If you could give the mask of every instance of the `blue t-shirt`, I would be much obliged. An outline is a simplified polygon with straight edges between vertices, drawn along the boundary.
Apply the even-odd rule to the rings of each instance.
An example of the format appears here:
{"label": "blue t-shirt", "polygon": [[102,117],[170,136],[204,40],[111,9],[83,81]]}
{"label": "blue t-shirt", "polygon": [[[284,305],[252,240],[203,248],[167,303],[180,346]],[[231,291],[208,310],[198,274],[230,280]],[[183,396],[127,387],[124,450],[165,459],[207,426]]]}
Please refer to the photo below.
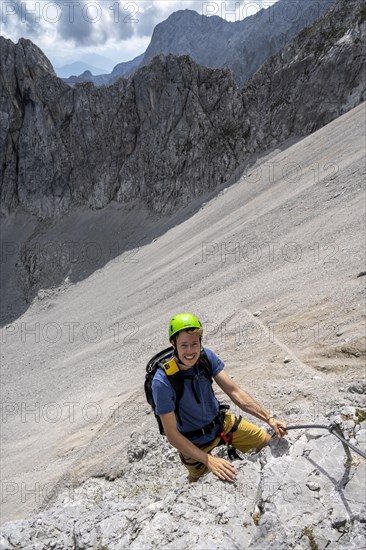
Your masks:
{"label": "blue t-shirt", "polygon": [[[198,377],[193,382],[195,390],[201,402],[198,404],[191,388],[192,381],[189,377],[184,382],[184,392],[179,404],[179,413],[182,421],[182,425],[177,422],[177,427],[180,432],[187,432],[199,429],[210,423],[218,415],[219,405],[218,401],[212,392],[211,383],[209,379],[204,375],[197,365],[187,370],[182,371],[183,377],[192,376]],[[164,371],[159,368],[154,377],[152,383],[152,391],[157,415],[169,413],[175,411],[175,392]],[[211,349],[204,347],[206,353],[212,369],[212,378],[221,372],[224,367],[224,363]],[[190,438],[192,442],[199,444],[209,442],[217,435],[214,431],[209,434],[201,435],[195,438]]]}

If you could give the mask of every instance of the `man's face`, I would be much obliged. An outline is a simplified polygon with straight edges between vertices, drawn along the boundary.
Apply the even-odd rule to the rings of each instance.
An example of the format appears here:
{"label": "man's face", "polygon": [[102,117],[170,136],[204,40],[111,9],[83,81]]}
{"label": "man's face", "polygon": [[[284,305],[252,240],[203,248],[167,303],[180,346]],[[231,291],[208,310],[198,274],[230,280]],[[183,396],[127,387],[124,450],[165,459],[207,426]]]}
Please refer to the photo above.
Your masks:
{"label": "man's face", "polygon": [[177,334],[176,343],[177,351],[180,359],[185,366],[189,367],[193,367],[196,363],[199,358],[201,349],[200,338],[198,333],[191,333],[184,331],[182,331]]}

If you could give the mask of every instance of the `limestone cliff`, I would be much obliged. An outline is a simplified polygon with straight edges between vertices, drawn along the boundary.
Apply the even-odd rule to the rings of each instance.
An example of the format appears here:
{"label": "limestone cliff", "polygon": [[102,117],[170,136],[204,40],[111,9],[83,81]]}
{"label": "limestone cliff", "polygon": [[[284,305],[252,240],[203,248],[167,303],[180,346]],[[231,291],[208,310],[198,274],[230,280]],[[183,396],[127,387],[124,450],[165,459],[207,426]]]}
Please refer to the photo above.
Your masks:
{"label": "limestone cliff", "polygon": [[307,29],[263,66],[242,90],[238,88],[230,69],[212,69],[198,65],[188,56],[158,56],[128,79],[121,79],[109,87],[97,88],[89,82],[71,88],[58,78],[42,52],[28,40],[22,39],[16,45],[1,37],[0,111],[1,131],[0,137],[1,199],[3,212],[12,212],[19,206],[43,219],[55,217],[79,205],[100,209],[114,199],[126,204],[138,198],[156,213],[167,213],[227,180],[251,153],[259,152],[290,137],[308,134],[365,100],[364,64],[365,14],[362,0],[340,0],[331,12]]}

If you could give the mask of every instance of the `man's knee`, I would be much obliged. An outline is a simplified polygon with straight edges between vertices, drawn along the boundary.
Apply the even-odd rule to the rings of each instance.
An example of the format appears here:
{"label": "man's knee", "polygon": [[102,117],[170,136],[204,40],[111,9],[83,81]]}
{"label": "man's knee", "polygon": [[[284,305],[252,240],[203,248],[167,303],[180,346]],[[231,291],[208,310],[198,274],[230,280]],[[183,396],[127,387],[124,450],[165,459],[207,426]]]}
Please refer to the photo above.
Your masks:
{"label": "man's knee", "polygon": [[195,477],[191,476],[191,473],[190,475],[189,473],[188,478],[189,483],[197,482],[199,478],[200,477]]}
{"label": "man's knee", "polygon": [[265,440],[255,449],[257,453],[258,452],[264,448],[264,447],[268,445],[268,444],[271,439],[271,435],[267,434]]}

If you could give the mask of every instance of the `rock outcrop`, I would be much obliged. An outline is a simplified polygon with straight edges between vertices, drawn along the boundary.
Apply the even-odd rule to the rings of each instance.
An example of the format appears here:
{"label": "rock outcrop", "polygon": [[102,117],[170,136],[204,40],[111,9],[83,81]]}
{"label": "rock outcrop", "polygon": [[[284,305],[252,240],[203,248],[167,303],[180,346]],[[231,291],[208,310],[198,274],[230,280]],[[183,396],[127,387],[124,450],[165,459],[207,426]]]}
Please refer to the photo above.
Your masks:
{"label": "rock outcrop", "polygon": [[[352,453],[352,460],[347,462],[344,450],[339,440],[325,430],[315,429],[292,431],[286,440],[273,439],[270,447],[258,454],[243,455],[245,460],[236,463],[238,474],[235,483],[225,483],[209,474],[193,485],[188,484],[185,470],[178,458],[177,452],[157,433],[157,428],[141,434],[132,432],[127,454],[128,462],[106,478],[92,478],[80,485],[74,479],[58,484],[43,497],[42,505],[44,511],[29,519],[6,523],[3,527],[0,540],[1,547],[8,550],[15,548],[68,549],[106,548],[116,550],[124,548],[149,549],[158,548],[181,549],[185,548],[210,549],[214,548],[262,550],[271,547],[277,550],[300,549],[358,550],[363,547],[366,512],[364,501],[365,460],[356,453]],[[348,420],[343,421],[347,438],[364,450],[366,441],[366,422],[358,423],[354,407],[347,407],[342,416],[330,412],[329,417]],[[219,447],[213,453],[227,457],[223,447]]]}
{"label": "rock outcrop", "polygon": [[[36,51],[34,45],[26,40],[20,40],[16,46],[2,38],[2,125],[4,129],[1,136],[2,205],[10,211],[19,205],[42,218],[48,218],[65,212],[74,206],[85,204],[93,208],[101,208],[114,199],[125,203],[140,197],[153,210],[164,213],[179,202],[187,203],[195,196],[225,180],[238,165],[237,155],[244,149],[244,137],[237,139],[234,148],[224,131],[237,125],[236,114],[242,112],[241,95],[228,70],[213,70],[197,65],[188,56],[179,58],[172,56],[155,58],[150,66],[141,68],[130,80],[120,80],[110,88],[96,88],[88,83],[72,89],[41,66],[31,64],[23,68],[29,56],[28,51]],[[37,70],[34,78],[28,76]]]}
{"label": "rock outcrop", "polygon": [[363,2],[352,1],[348,2],[341,1],[321,19],[305,29],[288,45],[267,61],[248,83],[243,92],[245,109],[251,121],[261,113],[261,123],[255,137],[262,145],[280,142],[291,135],[307,135],[322,127],[366,99],[365,43],[366,21],[366,11]]}

